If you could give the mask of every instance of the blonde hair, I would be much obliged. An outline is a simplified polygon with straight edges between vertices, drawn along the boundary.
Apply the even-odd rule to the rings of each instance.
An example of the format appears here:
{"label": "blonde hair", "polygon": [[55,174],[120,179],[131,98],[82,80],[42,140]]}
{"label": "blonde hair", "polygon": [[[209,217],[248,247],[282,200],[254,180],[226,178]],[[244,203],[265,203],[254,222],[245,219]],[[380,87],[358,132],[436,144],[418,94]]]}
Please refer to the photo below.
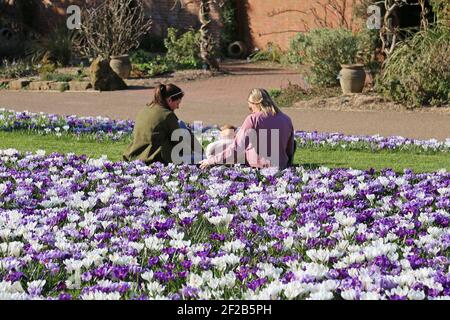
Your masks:
{"label": "blonde hair", "polygon": [[260,111],[267,115],[272,114],[270,115],[275,115],[282,112],[279,108],[270,96],[270,95],[265,89],[255,88],[256,89],[252,89],[248,98],[248,101],[256,105]]}
{"label": "blonde hair", "polygon": [[228,124],[223,125],[220,129],[221,131],[228,130],[234,130],[234,132],[237,128],[235,126]]}

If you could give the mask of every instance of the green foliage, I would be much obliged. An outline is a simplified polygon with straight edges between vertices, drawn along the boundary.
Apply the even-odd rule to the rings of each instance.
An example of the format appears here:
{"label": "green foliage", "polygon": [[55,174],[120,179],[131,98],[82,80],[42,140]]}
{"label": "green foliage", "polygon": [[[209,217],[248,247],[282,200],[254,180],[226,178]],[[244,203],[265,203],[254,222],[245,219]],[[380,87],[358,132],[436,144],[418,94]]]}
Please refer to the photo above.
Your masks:
{"label": "green foliage", "polygon": [[270,42],[267,45],[267,49],[258,51],[250,56],[251,61],[255,62],[260,61],[269,61],[275,63],[281,63],[283,59],[284,55],[284,53],[280,47],[280,46],[274,43]]}
{"label": "green foliage", "polygon": [[47,81],[68,82],[73,80],[73,75],[54,73],[45,73],[41,75],[41,80],[46,81]]}
{"label": "green foliage", "polygon": [[31,76],[36,74],[36,71],[33,66],[23,61],[16,61],[10,62],[7,60],[3,60],[3,61],[0,67],[0,78],[10,79],[14,79]]}
{"label": "green foliage", "polygon": [[48,75],[55,73],[56,69],[56,67],[54,64],[50,63],[46,63],[39,67],[38,71],[39,73],[40,78],[44,80],[45,81],[50,81],[45,79],[47,76]]}
{"label": "green foliage", "polygon": [[151,53],[143,50],[137,50],[131,55],[130,60],[133,66],[133,70],[137,71],[145,76],[149,76],[153,77],[173,70],[166,62],[163,56],[156,55]]}
{"label": "green foliage", "polygon": [[174,65],[178,69],[193,69],[198,68],[202,65],[202,61],[199,56],[200,50],[200,33],[197,31],[191,30],[184,33],[179,37],[177,35],[177,30],[173,28],[169,28],[167,38],[163,41],[167,49],[167,53],[165,59],[168,65]]}
{"label": "green foliage", "polygon": [[130,56],[130,60],[132,64],[141,64],[146,63],[150,61],[154,58],[154,54],[142,49],[141,49],[134,51]]}
{"label": "green foliage", "polygon": [[400,45],[394,52],[387,61],[384,70],[378,79],[376,87],[379,92],[385,96],[395,101],[412,106],[438,105],[448,104],[450,100],[450,29],[445,26],[433,26],[427,30],[416,33],[413,38]]}
{"label": "green foliage", "polygon": [[26,55],[35,63],[41,62],[44,58],[49,59],[53,62],[66,67],[70,63],[76,40],[76,33],[63,26],[56,29],[53,33],[46,36],[43,36],[33,42],[30,48],[26,49]]}
{"label": "green foliage", "polygon": [[230,0],[225,0],[221,8],[220,13],[220,20],[222,25],[221,32],[221,40],[222,50],[225,54],[229,45],[233,42],[240,39],[236,38],[238,34],[237,26],[236,11],[236,1]]}
{"label": "green foliage", "polygon": [[194,69],[198,68],[203,64],[199,56],[199,49],[200,33],[192,30],[188,31],[180,36],[177,36],[178,32],[175,28],[169,28],[167,37],[164,41],[167,51],[167,53],[163,56],[153,54],[144,50],[138,50],[133,53],[130,58],[134,69],[147,76],[155,76],[176,70],[189,69]]}
{"label": "green foliage", "polygon": [[358,43],[358,51],[357,56],[358,62],[362,63],[372,71],[372,73],[378,73],[381,67],[380,63],[376,59],[377,49],[381,47],[381,42],[378,30],[371,30],[367,28],[364,28],[356,34],[356,36]]}
{"label": "green foliage", "polygon": [[450,2],[447,0],[430,0],[430,3],[433,8],[433,12],[436,16],[436,22],[440,23],[445,25],[447,23],[448,25],[448,21],[450,18]]}
{"label": "green foliage", "polygon": [[287,56],[288,63],[296,65],[297,64],[303,64],[305,61],[305,54],[307,46],[310,44],[308,35],[305,33],[298,33],[291,41]]}
{"label": "green foliage", "polygon": [[341,64],[350,64],[355,62],[358,50],[358,42],[355,36],[349,30],[341,29],[332,29],[325,28],[321,29],[316,29],[306,34],[305,45],[305,62],[311,65],[311,83],[322,86],[332,86],[338,84],[338,75],[341,68]]}
{"label": "green foliage", "polygon": [[270,89],[268,90],[270,97],[271,95],[272,99],[276,99],[277,98],[282,94],[282,90],[280,89]]}
{"label": "green foliage", "polygon": [[52,73],[56,71],[56,66],[54,64],[48,63],[47,64],[43,64],[39,69],[39,73],[42,74]]}
{"label": "green foliage", "polygon": [[69,90],[70,88],[69,84],[66,82],[65,83],[64,82],[60,88],[60,92],[63,92]]}
{"label": "green foliage", "polygon": [[140,63],[133,64],[133,68],[143,73],[147,76],[153,77],[158,75],[173,71],[174,70],[173,66],[169,65],[164,57],[160,56],[157,56],[157,57],[149,61]]}
{"label": "green foliage", "polygon": [[66,82],[69,82],[75,80],[82,80],[85,76],[84,74],[72,75],[74,74],[58,73],[55,72],[51,73],[45,73],[41,74],[41,80],[46,81]]}

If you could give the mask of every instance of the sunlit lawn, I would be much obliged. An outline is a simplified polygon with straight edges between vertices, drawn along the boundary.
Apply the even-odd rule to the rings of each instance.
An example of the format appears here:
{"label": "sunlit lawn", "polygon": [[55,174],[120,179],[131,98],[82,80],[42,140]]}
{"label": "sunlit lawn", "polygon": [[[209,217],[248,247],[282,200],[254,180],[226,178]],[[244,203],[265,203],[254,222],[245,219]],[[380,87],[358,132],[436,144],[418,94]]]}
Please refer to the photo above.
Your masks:
{"label": "sunlit lawn", "polygon": [[[367,169],[372,168],[376,169],[391,168],[398,172],[402,172],[406,168],[412,169],[417,172],[429,172],[441,169],[450,170],[450,157],[448,153],[420,154],[401,151],[383,151],[377,152],[363,151],[335,150],[325,147],[319,148],[300,148],[295,155],[295,163],[310,168],[325,166],[332,168],[341,167],[359,169]],[[43,136],[24,132],[0,132],[0,149],[14,148],[20,151],[29,151],[44,150],[48,153],[56,152],[61,153],[74,153],[80,155],[84,154],[89,157],[96,158],[106,155],[111,161],[118,161],[122,160],[122,154],[129,142],[127,141],[113,142],[109,141],[103,142],[92,141],[86,138],[82,138],[78,140],[70,136],[57,137],[52,135]]]}

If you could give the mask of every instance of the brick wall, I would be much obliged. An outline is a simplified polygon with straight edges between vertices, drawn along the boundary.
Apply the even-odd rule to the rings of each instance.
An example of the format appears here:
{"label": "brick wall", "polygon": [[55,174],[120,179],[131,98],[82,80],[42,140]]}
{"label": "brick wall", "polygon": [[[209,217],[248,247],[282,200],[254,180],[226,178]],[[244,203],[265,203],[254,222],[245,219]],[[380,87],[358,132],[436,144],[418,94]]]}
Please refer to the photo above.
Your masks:
{"label": "brick wall", "polygon": [[[159,35],[165,35],[168,27],[174,27],[178,29],[186,29],[190,28],[199,29],[201,25],[198,18],[200,0],[181,0],[177,1],[173,0],[145,0],[148,14],[153,18],[153,28],[152,33]],[[214,6],[211,15],[212,21],[211,28],[216,38],[220,37],[220,20],[218,8]]]}
{"label": "brick wall", "polygon": [[[168,27],[174,27],[178,29],[185,30],[189,28],[199,29],[200,23],[198,18],[199,6],[200,0],[144,0],[146,8],[147,15],[152,17],[153,23],[151,33],[160,36],[165,36]],[[92,6],[97,0],[42,0],[42,4],[46,4],[41,11],[40,18],[47,21],[55,20],[61,22],[65,16],[67,7],[72,4],[76,4],[81,7]],[[220,39],[220,21],[218,8],[214,6],[211,13],[212,19],[211,28],[215,38]]]}
{"label": "brick wall", "polygon": [[[306,31],[320,26],[325,18],[328,24],[335,27],[339,26],[339,21],[330,9],[326,10],[318,3],[325,4],[328,0],[321,0],[317,1],[313,0],[253,0],[241,1],[237,0],[240,6],[239,10],[241,13],[239,19],[241,24],[248,25],[249,29],[245,40],[257,48],[265,48],[268,42],[273,42],[279,45],[283,49],[287,49],[291,38],[297,33]],[[353,0],[338,0],[339,5],[345,3],[347,8],[345,11],[347,23],[350,23],[351,19]],[[246,12],[247,16],[247,21],[243,21],[244,17],[242,12]],[[315,19],[314,12],[321,18]]]}
{"label": "brick wall", "polygon": [[[326,10],[320,5],[326,3],[330,0],[236,0],[238,5],[238,16],[239,32],[236,36],[236,40],[244,40],[250,47],[265,48],[270,41],[279,45],[283,49],[288,49],[290,40],[296,33],[319,27],[326,19],[326,24],[335,27],[339,26],[339,21],[330,9]],[[147,14],[153,18],[152,34],[165,37],[168,26],[184,30],[191,28],[198,29],[200,25],[198,14],[200,0],[145,0]],[[58,21],[55,17],[63,18],[67,7],[71,4],[77,4],[81,6],[89,6],[99,0],[41,0],[47,6],[40,16],[45,21]],[[216,42],[220,40],[220,27],[219,9],[214,5],[212,12],[212,22],[211,26]],[[346,21],[351,24],[352,3],[360,0],[331,0],[339,3],[346,5]]]}

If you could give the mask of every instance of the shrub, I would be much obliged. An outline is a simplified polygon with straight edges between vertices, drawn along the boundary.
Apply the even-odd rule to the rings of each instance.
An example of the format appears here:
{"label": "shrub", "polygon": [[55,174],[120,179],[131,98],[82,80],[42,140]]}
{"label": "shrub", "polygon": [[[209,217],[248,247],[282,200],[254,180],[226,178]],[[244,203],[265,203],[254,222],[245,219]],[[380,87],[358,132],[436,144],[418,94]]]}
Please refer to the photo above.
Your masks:
{"label": "shrub", "polygon": [[155,55],[151,53],[141,49],[139,49],[131,54],[130,56],[130,60],[132,64],[141,64],[146,63],[154,59]]}
{"label": "shrub", "polygon": [[306,59],[311,65],[312,76],[311,79],[313,83],[324,86],[336,85],[339,82],[337,77],[341,68],[341,64],[354,63],[358,49],[357,46],[357,41],[350,31],[342,29],[318,29],[308,33],[308,42],[311,44],[306,47]]}
{"label": "shrub", "polygon": [[167,31],[167,36],[164,40],[164,45],[166,46],[167,52],[164,56],[152,54],[152,53],[142,50],[137,50],[132,54],[130,59],[134,69],[148,76],[152,77],[179,69],[195,69],[200,67],[203,63],[199,56],[200,52],[200,33],[193,30],[190,30],[178,36],[178,30],[170,27]]}
{"label": "shrub", "polygon": [[282,93],[282,90],[280,89],[269,89],[269,91],[268,91],[270,96],[274,99],[278,98]]}
{"label": "shrub", "polygon": [[151,77],[166,73],[174,70],[172,66],[168,65],[166,61],[163,57],[159,56],[155,58],[150,60],[150,61],[138,63],[133,64],[133,69],[137,70],[147,76]]}
{"label": "shrub", "polygon": [[39,73],[42,77],[43,74],[47,74],[54,73],[56,71],[56,67],[55,65],[51,63],[46,63],[48,64],[43,64],[39,69]]}
{"label": "shrub", "polygon": [[11,79],[26,77],[31,76],[36,74],[36,70],[32,66],[27,63],[23,61],[16,61],[10,62],[7,60],[3,60],[2,64],[0,67],[0,78]]}
{"label": "shrub", "polygon": [[180,36],[177,36],[178,32],[175,28],[169,28],[167,37],[164,41],[167,51],[166,56],[157,55],[141,50],[137,50],[132,54],[130,59],[134,69],[148,76],[154,76],[180,69],[193,69],[198,68],[202,65],[202,61],[199,56],[200,49],[199,48],[200,33],[193,30],[189,30]]}
{"label": "shrub", "polygon": [[162,56],[156,55],[146,51],[142,50],[138,50],[130,56],[130,60],[132,64],[134,71],[139,71],[136,73],[140,76],[154,76],[165,73],[171,71],[165,60]]}
{"label": "shrub", "polygon": [[325,86],[332,86],[338,84],[338,75],[341,68],[341,64],[345,64],[354,63],[358,50],[358,42],[356,38],[349,30],[341,29],[332,29],[324,28],[313,30],[303,36],[296,36],[294,47],[298,47],[299,53],[299,61],[303,61],[311,65],[311,82],[318,85]]}
{"label": "shrub", "polygon": [[450,70],[448,66],[450,65],[450,29],[445,26],[436,26],[425,31],[421,31],[415,34],[413,38],[400,45],[394,52],[387,61],[384,69],[377,82],[376,87],[380,93],[397,102],[413,106],[434,105],[440,105],[449,103],[450,99]]}
{"label": "shrub", "polygon": [[139,46],[142,38],[147,34],[151,27],[151,21],[145,15],[143,0],[108,0],[99,2],[98,6],[84,10],[81,27],[81,37],[78,43],[79,50],[84,56],[95,58],[99,56],[108,59],[113,55],[119,55],[126,54],[131,50]]}
{"label": "shrub", "polygon": [[357,58],[359,62],[365,65],[367,69],[369,69],[371,73],[375,75],[378,74],[381,68],[381,63],[377,59],[377,49],[381,47],[381,42],[378,30],[371,30],[367,28],[364,28],[356,34],[356,36],[358,43],[358,49]]}
{"label": "shrub", "polygon": [[269,61],[275,63],[281,63],[283,59],[284,54],[282,50],[279,45],[269,42],[267,45],[267,49],[258,51],[250,56],[251,61],[255,62],[260,61]]}
{"label": "shrub", "polygon": [[26,51],[26,55],[30,58],[33,63],[40,63],[42,60],[46,60],[65,66],[69,65],[75,45],[76,37],[76,33],[69,30],[64,26],[58,28],[52,33],[46,36],[41,37],[32,42],[31,46]]}
{"label": "shrub", "polygon": [[202,65],[202,61],[199,56],[200,50],[200,33],[193,30],[188,31],[184,33],[179,37],[177,35],[177,30],[174,28],[169,28],[167,37],[164,41],[167,51],[165,58],[167,65],[172,65],[180,69],[194,69],[199,67]]}
{"label": "shrub", "polygon": [[298,33],[290,42],[290,46],[287,55],[287,59],[288,63],[293,64],[303,64],[305,61],[305,54],[306,48],[308,45],[309,38],[306,33]]}

